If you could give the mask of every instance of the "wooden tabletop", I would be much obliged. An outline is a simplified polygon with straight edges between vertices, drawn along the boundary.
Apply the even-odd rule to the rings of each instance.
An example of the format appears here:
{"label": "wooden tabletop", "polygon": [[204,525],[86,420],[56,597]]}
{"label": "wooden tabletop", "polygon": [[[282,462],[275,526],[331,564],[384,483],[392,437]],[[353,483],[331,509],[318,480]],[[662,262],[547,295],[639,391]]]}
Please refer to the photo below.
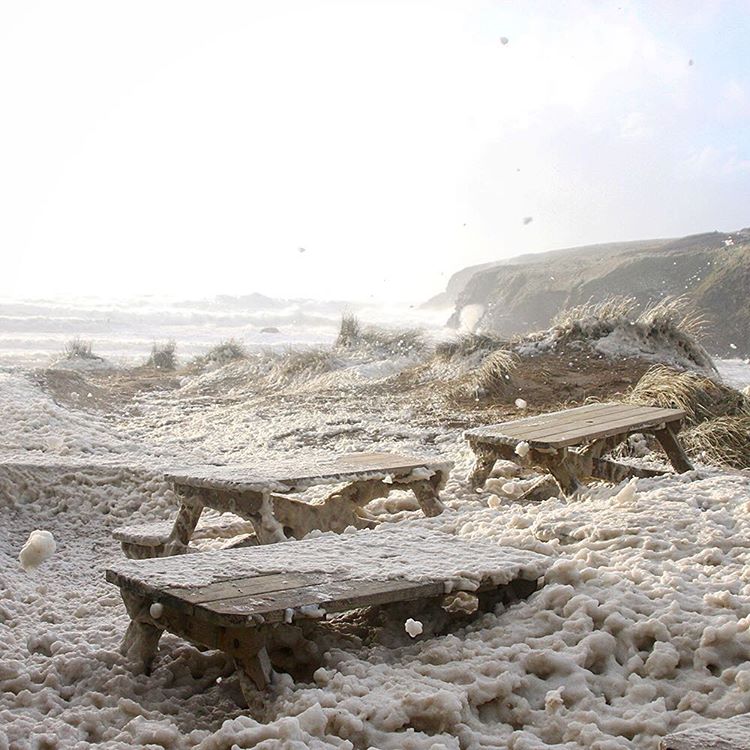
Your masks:
{"label": "wooden tabletop", "polygon": [[315,460],[287,460],[275,461],[264,466],[222,466],[202,465],[168,471],[165,476],[168,481],[188,487],[205,488],[234,492],[259,491],[270,491],[281,493],[300,491],[312,486],[390,477],[396,480],[407,478],[414,470],[423,469],[429,473],[440,472],[447,474],[452,466],[451,462],[440,459],[380,452],[376,453],[358,453],[329,456]]}
{"label": "wooden tabletop", "polygon": [[465,436],[469,441],[478,442],[515,445],[522,441],[528,442],[531,447],[546,448],[560,448],[614,435],[657,428],[661,425],[681,421],[685,416],[685,411],[621,403],[599,403],[482,427],[466,431]]}

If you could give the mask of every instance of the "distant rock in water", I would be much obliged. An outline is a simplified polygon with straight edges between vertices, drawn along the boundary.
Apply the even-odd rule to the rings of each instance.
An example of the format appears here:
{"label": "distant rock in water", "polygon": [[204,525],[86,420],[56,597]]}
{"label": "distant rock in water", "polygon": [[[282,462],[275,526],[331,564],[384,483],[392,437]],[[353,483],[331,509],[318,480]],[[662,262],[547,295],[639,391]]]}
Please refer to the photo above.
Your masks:
{"label": "distant rock in water", "polygon": [[713,354],[721,356],[750,356],[750,228],[731,233],[714,232],[675,239],[663,239],[594,245],[519,256],[495,263],[461,269],[449,281],[446,291],[429,301],[425,306],[455,306],[448,325],[460,329],[466,308],[481,310],[473,330],[506,338],[548,328],[554,318],[561,310],[589,302],[598,302],[614,297],[631,297],[643,308],[669,296],[686,295],[707,320],[705,346]]}
{"label": "distant rock in water", "polygon": [[265,334],[275,334],[280,333],[280,331],[277,327],[269,326],[270,327],[265,327],[261,328],[259,332]]}

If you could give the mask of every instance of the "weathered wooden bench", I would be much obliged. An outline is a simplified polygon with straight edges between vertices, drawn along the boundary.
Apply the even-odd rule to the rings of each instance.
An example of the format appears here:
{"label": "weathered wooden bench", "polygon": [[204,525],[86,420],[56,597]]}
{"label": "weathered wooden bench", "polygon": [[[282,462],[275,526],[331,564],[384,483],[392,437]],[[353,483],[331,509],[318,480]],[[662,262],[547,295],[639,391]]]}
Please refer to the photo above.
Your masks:
{"label": "weathered wooden bench", "polygon": [[510,602],[530,594],[553,560],[542,555],[430,530],[411,524],[385,524],[374,530],[325,535],[301,541],[157,559],[123,560],[106,571],[107,580],[119,587],[131,621],[120,648],[136,670],[150,670],[162,631],[167,630],[198,645],[223,651],[237,663],[244,692],[265,688],[274,668],[292,671],[301,663],[309,670],[316,668],[338,632],[324,623],[331,615],[365,607],[392,608],[402,638],[406,617],[424,620],[426,637],[440,618],[434,612],[464,618],[492,608],[499,601]]}
{"label": "weathered wooden bench", "polygon": [[[263,544],[303,537],[313,530],[343,532],[347,527],[370,528],[377,523],[361,509],[374,499],[387,497],[394,490],[412,490],[425,516],[436,516],[444,510],[438,494],[446,482],[452,464],[446,461],[387,453],[359,453],[332,457],[305,465],[279,462],[267,470],[260,470],[256,467],[200,466],[165,473],[182,502],[174,521],[121,527],[112,534],[121,544],[126,555],[135,558],[160,557],[190,551],[190,541],[205,507],[234,514],[250,522],[258,543]],[[346,484],[318,504],[286,496],[304,492],[313,486]]]}
{"label": "weathered wooden bench", "polygon": [[554,477],[564,495],[575,495],[581,490],[581,480],[586,477],[596,477],[616,482],[632,476],[657,476],[665,472],[625,465],[603,457],[633,434],[644,433],[653,435],[664,449],[675,470],[680,473],[693,469],[676,436],[685,415],[684,411],[619,403],[601,403],[549,413],[527,418],[468,430],[464,433],[477,458],[470,479],[472,487],[483,487],[498,458],[544,468]]}
{"label": "weathered wooden bench", "polygon": [[711,721],[703,725],[678,731],[668,735],[662,740],[660,746],[661,750],[750,750],[750,714],[742,714],[731,718]]}

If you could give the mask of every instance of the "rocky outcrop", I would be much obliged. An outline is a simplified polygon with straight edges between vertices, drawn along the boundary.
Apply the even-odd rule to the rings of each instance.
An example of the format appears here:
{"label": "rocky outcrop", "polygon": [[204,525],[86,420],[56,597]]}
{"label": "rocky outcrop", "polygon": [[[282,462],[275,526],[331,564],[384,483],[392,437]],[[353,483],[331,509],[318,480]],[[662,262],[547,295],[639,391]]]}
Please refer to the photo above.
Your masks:
{"label": "rocky outcrop", "polygon": [[750,228],[729,234],[716,232],[681,238],[588,246],[519,257],[493,264],[464,269],[451,279],[444,301],[455,298],[455,309],[448,324],[459,327],[463,311],[470,306],[477,331],[507,337],[547,328],[556,313],[567,307],[617,296],[634,297],[643,308],[669,295],[687,295],[707,318],[707,337],[704,343],[712,353],[725,356],[750,356]]}

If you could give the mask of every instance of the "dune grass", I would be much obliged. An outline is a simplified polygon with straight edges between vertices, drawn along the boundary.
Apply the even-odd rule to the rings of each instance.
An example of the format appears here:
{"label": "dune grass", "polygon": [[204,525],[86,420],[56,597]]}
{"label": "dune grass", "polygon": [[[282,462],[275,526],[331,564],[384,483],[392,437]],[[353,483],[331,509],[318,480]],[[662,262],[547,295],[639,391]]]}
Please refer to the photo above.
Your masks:
{"label": "dune grass", "polygon": [[221,342],[213,347],[203,356],[196,358],[196,362],[200,364],[207,365],[212,364],[221,366],[233,361],[244,360],[248,359],[248,352],[242,343],[232,338]]}
{"label": "dune grass", "polygon": [[681,436],[682,442],[688,452],[704,462],[739,469],[750,468],[750,413],[742,415],[721,416],[701,423],[684,432]]}
{"label": "dune grass", "polygon": [[666,297],[641,311],[635,298],[615,296],[596,303],[590,302],[560,311],[553,320],[553,328],[561,340],[595,340],[605,337],[619,329],[631,336],[635,336],[650,345],[673,351],[702,370],[716,372],[710,356],[698,340],[705,330],[706,320],[694,307],[686,296]]}
{"label": "dune grass", "polygon": [[452,340],[440,342],[435,348],[435,358],[445,361],[469,357],[479,352],[487,353],[504,348],[508,343],[487,334],[465,333]]}
{"label": "dune grass", "polygon": [[160,343],[154,342],[151,353],[146,363],[147,366],[164,371],[173,371],[177,368],[176,347],[176,343],[173,339],[169,341]]}
{"label": "dune grass", "polygon": [[306,379],[329,372],[337,368],[337,360],[330,348],[319,346],[300,348],[299,349],[288,347],[280,352],[268,353],[272,360],[272,364],[268,379],[272,384],[279,385],[295,380]]}
{"label": "dune grass", "polygon": [[63,355],[66,359],[73,360],[78,359],[97,360],[102,358],[93,353],[92,349],[93,345],[92,341],[83,340],[77,336],[68,341],[64,346]]}
{"label": "dune grass", "polygon": [[693,371],[679,371],[663,365],[655,365],[647,371],[626,398],[627,402],[667,408],[675,408],[685,411],[688,428],[681,433],[681,440],[688,453],[702,462],[736,468],[750,468],[750,401],[744,393]]}
{"label": "dune grass", "polygon": [[384,356],[404,356],[421,353],[426,349],[427,345],[424,332],[419,329],[411,328],[396,328],[392,329],[378,326],[362,325],[356,316],[348,314],[342,317],[339,333],[333,348],[340,350],[356,351]]}
{"label": "dune grass", "polygon": [[626,398],[627,402],[666,408],[682,409],[686,412],[688,423],[694,425],[710,419],[727,416],[739,416],[747,412],[747,400],[742,393],[711,378],[692,371],[680,371],[664,365],[654,365],[642,377]]}

